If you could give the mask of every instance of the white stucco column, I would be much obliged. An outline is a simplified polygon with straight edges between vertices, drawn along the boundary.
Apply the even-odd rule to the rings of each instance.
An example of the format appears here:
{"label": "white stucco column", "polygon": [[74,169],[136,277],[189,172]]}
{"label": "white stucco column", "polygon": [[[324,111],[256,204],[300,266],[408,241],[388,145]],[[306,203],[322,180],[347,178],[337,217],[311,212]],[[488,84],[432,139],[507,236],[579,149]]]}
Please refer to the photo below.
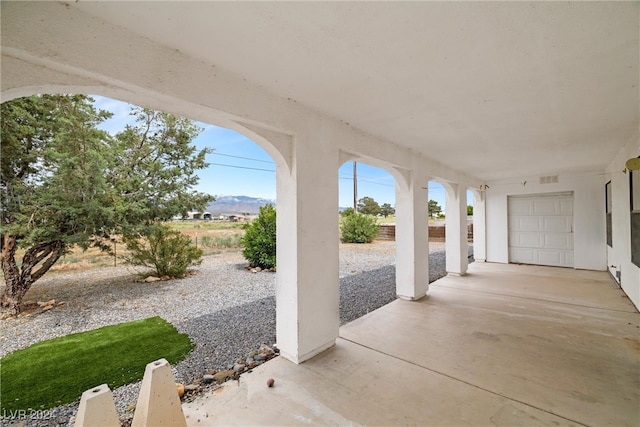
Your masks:
{"label": "white stucco column", "polygon": [[486,227],[485,204],[485,195],[484,191],[474,191],[473,230],[473,246],[474,260],[478,262],[486,262]]}
{"label": "white stucco column", "polygon": [[416,300],[425,296],[428,290],[429,282],[429,255],[428,232],[428,180],[425,176],[417,178],[414,172],[409,180],[408,187],[396,183],[396,293],[399,298],[411,300]]}
{"label": "white stucco column", "polygon": [[458,184],[450,184],[446,191],[446,269],[449,274],[463,275],[467,273],[468,261],[467,222],[467,207],[466,188]]}
{"label": "white stucco column", "polygon": [[292,155],[290,172],[277,170],[277,280],[276,291],[277,343],[282,356],[296,363],[301,363],[335,344],[339,326],[339,309],[338,198],[338,152],[331,141],[323,140],[319,134],[302,136],[296,135]]}

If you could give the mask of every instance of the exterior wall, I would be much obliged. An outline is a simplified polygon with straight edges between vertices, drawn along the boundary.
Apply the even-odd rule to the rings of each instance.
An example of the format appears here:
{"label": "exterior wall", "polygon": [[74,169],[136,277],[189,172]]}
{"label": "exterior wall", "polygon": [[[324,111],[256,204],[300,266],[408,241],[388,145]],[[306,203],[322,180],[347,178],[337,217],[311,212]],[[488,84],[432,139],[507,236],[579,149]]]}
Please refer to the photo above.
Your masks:
{"label": "exterior wall", "polygon": [[574,195],[574,268],[579,269],[606,270],[606,239],[604,201],[604,186],[601,173],[594,172],[590,173],[571,175],[559,175],[558,183],[550,184],[539,184],[539,177],[523,177],[500,181],[489,182],[486,194],[487,260],[491,262],[508,263],[508,233],[507,200],[508,196],[573,191]]}
{"label": "exterior wall", "polygon": [[616,271],[620,272],[620,280],[619,284],[637,308],[640,308],[640,268],[631,262],[631,243],[629,180],[629,173],[623,173],[625,162],[630,158],[640,156],[640,136],[637,132],[635,137],[621,150],[617,154],[607,169],[607,173],[600,184],[603,189],[607,181],[611,180],[612,192],[612,247],[607,246],[607,266],[614,279],[616,276]]}

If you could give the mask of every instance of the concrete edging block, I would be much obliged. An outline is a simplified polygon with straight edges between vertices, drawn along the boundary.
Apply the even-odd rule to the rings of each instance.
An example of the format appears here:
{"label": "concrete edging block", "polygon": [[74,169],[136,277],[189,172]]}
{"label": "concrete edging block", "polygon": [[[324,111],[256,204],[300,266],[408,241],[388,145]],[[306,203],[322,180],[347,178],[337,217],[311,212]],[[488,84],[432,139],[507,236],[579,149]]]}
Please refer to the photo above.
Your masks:
{"label": "concrete edging block", "polygon": [[174,379],[171,371],[171,367],[166,359],[161,359],[147,364],[144,375],[132,423],[132,427],[170,426],[175,427],[186,426],[186,422],[179,397],[178,396]]}
{"label": "concrete edging block", "polygon": [[110,427],[120,425],[119,417],[114,403],[112,394],[107,384],[103,384],[99,386],[85,391],[82,395],[74,426],[77,427],[87,427],[91,426],[102,427]]}

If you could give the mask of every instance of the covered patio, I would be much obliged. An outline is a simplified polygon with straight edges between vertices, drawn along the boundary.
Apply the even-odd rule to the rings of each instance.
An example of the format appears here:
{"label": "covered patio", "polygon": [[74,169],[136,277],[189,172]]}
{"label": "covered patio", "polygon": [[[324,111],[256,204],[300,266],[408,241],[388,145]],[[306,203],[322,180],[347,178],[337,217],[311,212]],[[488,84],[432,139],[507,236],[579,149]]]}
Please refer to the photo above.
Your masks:
{"label": "covered patio", "polygon": [[[299,366],[277,358],[217,390],[183,406],[188,425],[386,425],[475,426],[486,425],[509,426],[552,425],[635,426],[640,418],[640,365],[638,349],[639,319],[634,306],[605,273],[535,266],[472,263],[467,276],[448,276],[431,284],[429,297],[417,302],[398,300],[342,327],[335,347]],[[273,389],[266,386],[268,377],[276,379]]]}
{"label": "covered patio", "polygon": [[[637,425],[640,283],[640,219],[640,180],[632,189],[628,161],[640,156],[640,2],[36,2],[2,1],[2,101],[40,93],[82,93],[103,95],[236,130],[268,150],[277,165],[277,343],[283,356],[221,392],[185,407],[191,424],[345,424],[524,425],[540,424]],[[349,160],[386,168],[396,179],[396,294],[401,299],[345,327],[339,328],[338,168]],[[447,270],[449,277],[428,285],[428,181],[442,182],[447,192]],[[467,267],[467,190],[474,194],[474,262]],[[269,375],[277,380],[273,390],[264,385]],[[521,266],[521,262],[569,267]]]}

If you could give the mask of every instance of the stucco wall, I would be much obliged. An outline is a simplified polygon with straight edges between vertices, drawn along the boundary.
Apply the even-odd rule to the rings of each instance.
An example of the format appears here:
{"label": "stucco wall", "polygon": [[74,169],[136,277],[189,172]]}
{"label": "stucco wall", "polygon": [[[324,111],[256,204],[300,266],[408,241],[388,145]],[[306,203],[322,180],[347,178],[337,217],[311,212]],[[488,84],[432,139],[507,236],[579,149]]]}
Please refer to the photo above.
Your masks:
{"label": "stucco wall", "polygon": [[511,195],[519,195],[564,192],[569,191],[574,191],[574,267],[578,269],[606,270],[606,252],[604,200],[604,185],[602,181],[602,174],[594,173],[567,175],[559,175],[558,183],[550,184],[539,184],[539,177],[523,177],[500,181],[489,182],[486,192],[487,248],[487,261],[491,262],[508,263],[508,233],[507,198]]}
{"label": "stucco wall", "polygon": [[607,173],[601,183],[603,188],[606,182],[611,181],[612,189],[612,247],[607,246],[607,265],[612,275],[616,277],[616,271],[620,271],[621,280],[619,284],[637,308],[640,308],[640,268],[631,262],[631,251],[630,240],[631,236],[630,219],[629,173],[623,173],[626,161],[630,158],[640,156],[640,137],[637,132],[635,137],[621,150],[617,154],[607,169]]}

